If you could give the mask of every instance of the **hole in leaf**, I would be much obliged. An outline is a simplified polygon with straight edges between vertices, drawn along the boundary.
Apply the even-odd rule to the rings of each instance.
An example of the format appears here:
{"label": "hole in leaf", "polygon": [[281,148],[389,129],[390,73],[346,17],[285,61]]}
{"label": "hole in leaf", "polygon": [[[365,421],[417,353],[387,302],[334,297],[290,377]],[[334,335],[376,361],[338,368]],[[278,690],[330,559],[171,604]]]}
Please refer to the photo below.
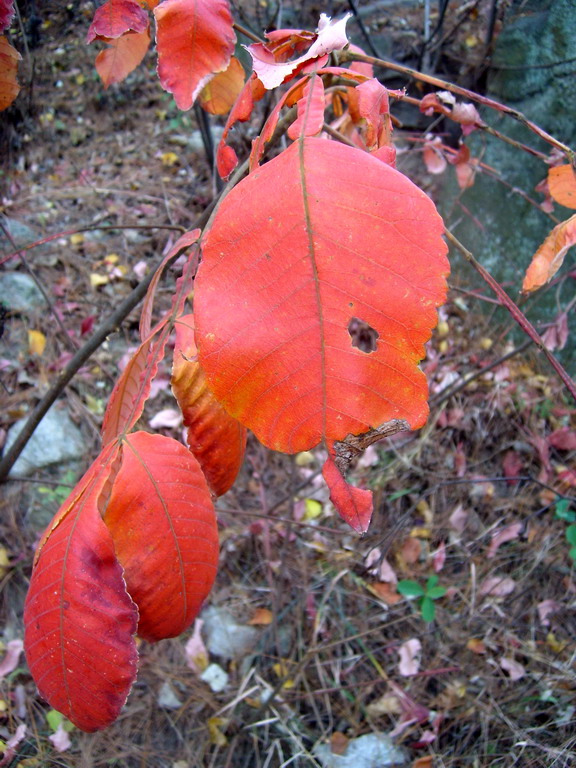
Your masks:
{"label": "hole in leaf", "polygon": [[348,329],[352,342],[353,346],[368,354],[375,351],[377,346],[377,340],[379,336],[378,332],[367,323],[356,317],[352,317],[348,325]]}

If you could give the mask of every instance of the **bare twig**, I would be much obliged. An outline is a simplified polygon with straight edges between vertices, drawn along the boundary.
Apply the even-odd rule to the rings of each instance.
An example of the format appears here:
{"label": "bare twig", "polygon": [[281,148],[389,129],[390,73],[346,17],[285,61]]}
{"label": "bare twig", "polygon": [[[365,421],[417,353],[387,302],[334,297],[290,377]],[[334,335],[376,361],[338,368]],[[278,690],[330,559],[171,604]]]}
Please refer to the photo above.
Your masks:
{"label": "bare twig", "polygon": [[519,326],[531,339],[546,357],[576,402],[576,384],[558,360],[546,347],[540,335],[517,305],[508,295],[502,287],[476,259],[472,254],[449,230],[445,230],[446,237],[456,247],[496,294],[500,302],[508,311]]}
{"label": "bare twig", "polygon": [[531,121],[522,113],[497,101],[479,94],[475,92],[436,77],[418,71],[395,62],[380,59],[346,50],[339,53],[339,60],[342,64],[347,61],[362,61],[377,66],[399,72],[413,79],[421,81],[476,102],[495,110],[515,119],[546,142],[563,152],[572,164],[576,157],[574,150],[561,142]]}

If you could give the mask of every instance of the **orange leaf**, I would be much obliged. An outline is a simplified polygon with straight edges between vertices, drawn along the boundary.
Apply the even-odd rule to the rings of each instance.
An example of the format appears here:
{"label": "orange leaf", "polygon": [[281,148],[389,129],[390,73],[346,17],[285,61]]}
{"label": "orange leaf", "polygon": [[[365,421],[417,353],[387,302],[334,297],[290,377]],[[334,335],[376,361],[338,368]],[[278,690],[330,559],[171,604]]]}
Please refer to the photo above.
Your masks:
{"label": "orange leaf", "polygon": [[201,92],[199,97],[202,108],[211,114],[218,115],[228,114],[243,89],[245,80],[245,73],[240,61],[233,55],[227,69],[223,72],[217,73]]}
{"label": "orange leaf", "polygon": [[246,442],[246,429],[235,419],[227,413],[208,388],[203,370],[197,360],[197,351],[194,339],[194,319],[192,314],[180,318],[176,324],[176,338],[172,379],[173,392],[183,413],[185,426],[188,427],[187,440],[190,449],[198,461],[213,492],[218,496],[224,494],[233,484],[243,460]]}
{"label": "orange leaf", "polygon": [[[445,300],[447,264],[442,221],[429,198],[400,173],[359,150],[320,138],[305,137],[244,179],[224,199],[203,242],[203,259],[196,278],[195,301],[196,341],[209,386],[228,411],[255,432],[264,445],[287,453],[308,450],[322,440],[332,441],[359,434],[393,419],[405,419],[412,429],[421,426],[427,418],[427,382],[418,365],[437,319],[436,307]],[[367,353],[354,346],[347,327],[353,318],[360,318],[378,332],[377,350]],[[214,299],[225,294],[227,307]]]}
{"label": "orange leaf", "polygon": [[550,194],[557,203],[569,208],[576,209],[576,173],[570,164],[550,168],[548,172],[548,187]]}
{"label": "orange leaf", "polygon": [[106,727],[118,716],[136,676],[137,654],[134,637],[137,621],[136,607],[127,593],[121,568],[117,561],[112,539],[100,516],[100,507],[105,501],[113,463],[117,451],[116,446],[99,457],[57,514],[46,536],[33,571],[24,612],[26,654],[29,667],[42,697],[81,729],[91,731]]}
{"label": "orange leaf", "polygon": [[572,217],[554,227],[534,256],[524,278],[522,290],[525,294],[536,290],[550,281],[561,267],[567,252],[576,242],[576,213]]}
{"label": "orange leaf", "polygon": [[257,608],[248,623],[250,625],[256,626],[263,625],[263,626],[270,625],[274,619],[272,611],[266,608]]}
{"label": "orange leaf", "polygon": [[162,88],[174,95],[177,106],[182,110],[190,109],[198,95],[216,73],[225,71],[228,66],[236,40],[228,0],[165,0],[154,9],[157,26],[158,72]]}
{"label": "orange leaf", "polygon": [[149,24],[148,15],[136,0],[109,0],[97,9],[87,35],[86,42],[89,43],[98,38],[116,39],[128,32],[142,33],[148,29]]}
{"label": "orange leaf", "polygon": [[218,562],[218,540],[215,513],[206,481],[196,460],[185,447],[172,438],[140,432],[126,436],[123,446],[122,462],[103,519],[113,538],[117,558],[123,568],[128,591],[137,605],[139,614],[138,634],[151,641],[178,635],[191,624],[213,584]]}
{"label": "orange leaf", "polygon": [[294,140],[300,136],[311,136],[318,135],[322,130],[324,122],[324,112],[325,106],[323,81],[315,74],[308,81],[304,87],[302,96],[297,103],[297,120],[288,128],[288,137]]}
{"label": "orange leaf", "polygon": [[227,119],[221,139],[217,149],[216,157],[218,173],[223,178],[227,178],[237,166],[238,160],[234,149],[226,143],[230,131],[237,122],[245,122],[249,120],[256,102],[262,99],[266,91],[263,85],[253,73],[245,84],[234,105]]}
{"label": "orange leaf", "polygon": [[[174,320],[181,314],[185,300],[191,289],[193,276],[195,272],[197,258],[194,251],[186,263],[182,275],[177,281],[177,287],[173,298],[171,310],[158,322],[134,354],[115,385],[110,397],[103,421],[102,430],[103,445],[108,444],[122,433],[131,430],[141,415],[150,392],[150,388],[164,354],[165,346],[172,330]],[[142,327],[148,329],[150,322],[151,304],[144,304]],[[183,241],[187,246],[188,238],[192,238],[196,232],[189,232],[182,236],[171,251],[172,254]],[[148,291],[153,291],[155,284],[153,280]],[[166,259],[160,268],[164,266]]]}
{"label": "orange leaf", "polygon": [[18,61],[22,58],[18,51],[12,47],[5,36],[0,36],[0,111],[6,109],[16,98],[20,90],[20,86],[17,80]]}
{"label": "orange leaf", "polygon": [[143,60],[150,44],[150,37],[149,30],[147,29],[142,33],[128,32],[116,39],[105,39],[105,42],[109,43],[108,47],[97,55],[95,62],[96,69],[106,89],[112,84],[123,81]]}

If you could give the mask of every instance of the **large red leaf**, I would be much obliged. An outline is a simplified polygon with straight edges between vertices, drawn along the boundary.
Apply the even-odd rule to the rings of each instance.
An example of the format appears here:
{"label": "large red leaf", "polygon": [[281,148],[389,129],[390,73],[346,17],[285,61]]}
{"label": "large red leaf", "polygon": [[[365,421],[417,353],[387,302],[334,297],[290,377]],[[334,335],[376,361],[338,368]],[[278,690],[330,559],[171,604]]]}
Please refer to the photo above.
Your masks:
{"label": "large red leaf", "polygon": [[212,491],[218,496],[228,491],[234,482],[243,460],[246,442],[246,428],[229,415],[213,395],[207,385],[204,373],[197,360],[197,352],[194,336],[194,319],[192,314],[179,319],[176,324],[176,338],[172,379],[172,389],[182,411],[185,425],[188,429],[187,440],[190,449],[198,461]]}
{"label": "large red leaf", "polygon": [[228,0],[165,0],[153,10],[157,25],[158,73],[163,88],[173,94],[178,107],[183,110],[190,109],[199,94],[215,73],[224,71],[228,66],[236,41]]}
{"label": "large red leaf", "polygon": [[100,511],[109,492],[110,477],[117,449],[114,445],[99,457],[58,514],[49,528],[33,571],[24,613],[26,653],[29,667],[42,697],[81,729],[91,731],[106,727],[118,717],[136,675],[137,655],[134,637],[137,621],[137,610],[126,590],[121,567],[117,561],[110,533],[102,521]]}
{"label": "large red leaf", "polygon": [[[195,295],[196,339],[209,386],[230,413],[255,432],[267,447],[286,452],[307,450],[321,441],[339,458],[335,464],[329,459],[324,470],[333,500],[343,518],[360,531],[366,530],[371,512],[370,495],[345,485],[343,475],[351,436],[366,434],[369,440],[387,432],[422,426],[428,415],[426,378],[418,366],[436,320],[436,307],[445,300],[447,264],[442,222],[429,198],[400,173],[360,150],[315,137],[302,137],[279,156],[253,173],[226,196],[203,243],[203,261],[197,275]],[[368,354],[353,345],[349,325],[359,319],[369,324],[378,334],[376,349]],[[225,294],[229,312],[216,299]]]}
{"label": "large red leaf", "polygon": [[218,559],[218,540],[215,514],[208,486],[196,459],[183,445],[168,437],[138,432],[126,437],[123,443],[122,464],[103,518],[113,538],[117,557],[123,567],[129,593],[139,607],[138,633],[144,638],[153,641],[178,635],[187,628],[196,616],[214,581]]}
{"label": "large red leaf", "polygon": [[[365,153],[331,141],[307,137],[291,145],[287,150],[242,181],[223,201],[203,244],[203,260],[196,279],[195,300],[196,339],[210,388],[230,413],[255,432],[266,446],[286,452],[307,450],[322,440],[330,442],[367,431],[395,419],[405,420],[413,429],[422,426],[428,416],[426,378],[418,367],[436,319],[436,307],[444,301],[448,268],[442,221],[428,197],[403,175]],[[368,354],[353,346],[347,325],[356,317],[378,331],[377,349]],[[226,308],[217,298],[227,297]]]}
{"label": "large red leaf", "polygon": [[114,39],[120,37],[129,31],[141,33],[148,29],[149,21],[148,14],[139,4],[136,0],[109,0],[97,9],[87,35],[87,44],[98,38],[105,38]]}
{"label": "large red leaf", "polygon": [[0,36],[0,111],[6,109],[16,98],[20,90],[20,86],[17,80],[18,61],[21,61],[21,56],[17,50],[10,44],[5,36]]}
{"label": "large red leaf", "polygon": [[106,88],[115,83],[122,82],[143,60],[150,44],[150,35],[148,29],[140,33],[128,32],[116,39],[104,39],[109,44],[107,48],[99,53],[96,58],[95,67],[103,83]]}

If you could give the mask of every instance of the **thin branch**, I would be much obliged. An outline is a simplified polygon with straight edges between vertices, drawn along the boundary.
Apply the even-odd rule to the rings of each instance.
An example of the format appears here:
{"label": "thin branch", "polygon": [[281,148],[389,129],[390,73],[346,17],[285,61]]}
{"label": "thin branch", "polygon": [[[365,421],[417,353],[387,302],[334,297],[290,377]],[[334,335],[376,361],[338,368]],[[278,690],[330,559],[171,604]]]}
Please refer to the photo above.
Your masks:
{"label": "thin branch", "polygon": [[[24,427],[10,448],[4,455],[0,461],[0,483],[6,481],[8,473],[30,439],[36,428],[52,405],[70,382],[76,373],[106,339],[109,335],[117,329],[129,314],[144,297],[153,278],[161,262],[159,262],[118,307],[97,329],[87,342],[76,353],[54,383],[32,411]],[[202,228],[205,224],[216,204],[216,199],[207,208],[192,228]]]}
{"label": "thin branch", "polygon": [[416,80],[424,82],[481,104],[513,118],[551,145],[563,152],[567,157],[570,163],[574,163],[576,155],[573,149],[558,140],[531,121],[522,113],[497,101],[484,96],[436,77],[418,71],[397,63],[345,50],[339,53],[339,62],[343,63],[347,61],[360,61],[396,71]]}
{"label": "thin branch", "polygon": [[495,293],[501,303],[508,311],[519,326],[531,339],[546,357],[576,402],[576,384],[558,360],[546,347],[543,340],[531,323],[517,305],[508,295],[502,287],[476,259],[472,254],[449,230],[445,230],[446,237],[464,256]]}

